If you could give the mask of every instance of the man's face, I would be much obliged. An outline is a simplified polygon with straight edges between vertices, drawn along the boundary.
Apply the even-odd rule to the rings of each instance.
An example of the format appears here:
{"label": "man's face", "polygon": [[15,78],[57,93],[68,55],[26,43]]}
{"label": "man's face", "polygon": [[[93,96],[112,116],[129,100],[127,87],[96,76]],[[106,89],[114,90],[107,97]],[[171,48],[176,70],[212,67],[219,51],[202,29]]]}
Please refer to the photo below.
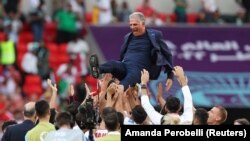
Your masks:
{"label": "man's face", "polygon": [[208,115],[209,115],[208,119],[208,123],[214,123],[218,120],[220,111],[219,110],[217,107],[213,107],[209,112],[208,110]]}
{"label": "man's face", "polygon": [[137,19],[133,19],[133,18],[129,20],[130,27],[134,36],[139,36],[143,34],[144,34],[145,30],[145,25]]}

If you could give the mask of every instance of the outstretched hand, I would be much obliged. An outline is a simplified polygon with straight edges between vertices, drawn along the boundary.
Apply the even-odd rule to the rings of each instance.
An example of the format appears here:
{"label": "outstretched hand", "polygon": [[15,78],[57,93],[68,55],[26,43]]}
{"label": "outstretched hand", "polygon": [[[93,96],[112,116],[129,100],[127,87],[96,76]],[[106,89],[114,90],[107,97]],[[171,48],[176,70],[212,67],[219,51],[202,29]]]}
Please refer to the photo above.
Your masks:
{"label": "outstretched hand", "polygon": [[57,92],[57,87],[56,82],[53,86],[51,79],[47,79],[47,83],[52,90],[53,92]]}
{"label": "outstretched hand", "polygon": [[172,86],[173,82],[173,80],[171,79],[167,79],[166,84],[166,91],[169,91]]}
{"label": "outstretched hand", "polygon": [[185,75],[183,68],[180,66],[175,66],[173,72],[176,77],[176,78],[181,86],[183,87],[183,86],[187,85],[188,81],[186,76]]}
{"label": "outstretched hand", "polygon": [[149,72],[145,69],[144,68],[141,72],[141,84],[147,84],[149,81]]}

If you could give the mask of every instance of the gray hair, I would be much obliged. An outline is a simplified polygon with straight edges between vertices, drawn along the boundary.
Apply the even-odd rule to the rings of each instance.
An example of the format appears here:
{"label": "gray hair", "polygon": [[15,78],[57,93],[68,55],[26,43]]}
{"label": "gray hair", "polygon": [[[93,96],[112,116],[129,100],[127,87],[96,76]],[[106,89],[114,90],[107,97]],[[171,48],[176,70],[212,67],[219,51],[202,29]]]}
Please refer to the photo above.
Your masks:
{"label": "gray hair", "polygon": [[133,13],[129,15],[129,19],[136,19],[143,23],[145,23],[145,17],[143,13],[139,12],[133,12]]}

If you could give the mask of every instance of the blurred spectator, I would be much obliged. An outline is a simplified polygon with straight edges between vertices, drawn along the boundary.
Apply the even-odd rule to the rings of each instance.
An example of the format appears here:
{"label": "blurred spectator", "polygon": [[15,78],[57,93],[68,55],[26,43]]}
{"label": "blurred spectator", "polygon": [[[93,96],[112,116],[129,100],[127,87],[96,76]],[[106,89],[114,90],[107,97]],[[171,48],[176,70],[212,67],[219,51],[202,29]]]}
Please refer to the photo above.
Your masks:
{"label": "blurred spectator", "polygon": [[79,64],[80,66],[80,70],[81,76],[84,76],[88,74],[88,63],[87,58],[90,48],[89,50],[89,46],[88,43],[84,40],[82,39],[80,35],[78,35],[70,42],[69,42],[68,46],[68,50],[67,50],[70,55],[71,58],[75,58],[75,59],[79,58],[80,60]]}
{"label": "blurred spectator", "polygon": [[155,14],[155,10],[152,6],[151,8],[150,1],[151,0],[144,0],[142,5],[138,6],[136,9],[137,12],[142,12],[144,15],[146,19],[145,23],[147,24],[145,25],[152,23],[153,18]]}
{"label": "blurred spectator", "polygon": [[160,26],[164,25],[166,19],[164,19],[160,18],[160,13],[155,12],[153,16],[151,21],[149,22],[152,22],[147,24],[152,25]]}
{"label": "blurred spectator", "polygon": [[[43,8],[44,4],[44,0],[36,0],[37,1],[34,5],[34,6],[31,11],[30,14],[30,19],[32,30],[34,36],[34,40],[35,42],[39,42],[41,41],[43,36],[43,32],[45,12]],[[30,0],[33,1],[34,1],[34,0]]]}
{"label": "blurred spectator", "polygon": [[199,23],[205,23],[206,22],[205,19],[205,13],[203,12],[199,12],[198,15],[196,22]]}
{"label": "blurred spectator", "polygon": [[55,17],[59,11],[60,12],[62,9],[63,11],[64,5],[66,0],[53,0],[52,3],[52,19],[54,22],[55,18]]}
{"label": "blurred spectator", "polygon": [[59,83],[59,97],[62,99],[66,99],[68,96],[68,92],[70,84],[74,85],[76,83],[76,79],[78,74],[77,68],[74,65],[74,59],[72,58],[70,58],[69,62],[65,64],[61,64],[58,69],[56,73],[57,73],[57,74],[61,79]]}
{"label": "blurred spectator", "polygon": [[127,22],[125,23],[129,22],[129,16],[132,12],[129,7],[127,1],[123,1],[122,4],[121,10],[119,11],[118,16],[118,21],[121,22]]}
{"label": "blurred spectator", "polygon": [[205,16],[205,22],[207,23],[211,23],[215,22],[215,17],[216,11],[219,12],[217,11],[218,9],[218,8],[216,4],[215,0],[202,0],[202,12],[204,12]]}
{"label": "blurred spectator", "polygon": [[20,92],[21,76],[19,72],[14,66],[15,65],[8,65],[7,67],[6,65],[5,71],[4,69],[3,75],[1,75],[3,79],[3,82],[0,82],[1,84],[2,91],[5,95],[10,96],[12,96],[16,94],[20,94]]}
{"label": "blurred spectator", "polygon": [[245,21],[246,11],[242,8],[238,10],[236,17],[236,25],[240,25],[239,26],[243,24]]}
{"label": "blurred spectator", "polygon": [[234,122],[234,125],[250,125],[250,123],[248,119],[244,118],[238,118],[240,119],[236,119]]}
{"label": "blurred spectator", "polygon": [[3,3],[4,2],[0,1],[0,17],[3,17],[5,15],[4,6],[3,8]]}
{"label": "blurred spectator", "polygon": [[176,4],[175,9],[175,11],[174,11],[176,15],[176,22],[183,23],[185,23],[187,21],[186,10],[186,9],[188,5],[186,0],[174,0],[175,4]]}
{"label": "blurred spectator", "polygon": [[72,7],[70,3],[66,3],[65,8],[61,10],[58,12],[57,13],[55,17],[58,24],[57,29],[57,40],[56,38],[57,43],[67,43],[73,39],[76,34],[77,30],[76,24],[77,22],[77,15],[72,11]]}
{"label": "blurred spectator", "polygon": [[244,21],[248,23],[249,21],[250,23],[250,1],[248,0],[235,0],[239,3],[240,3],[245,10],[245,16]]}
{"label": "blurred spectator", "polygon": [[118,6],[116,0],[111,0],[111,7],[112,11],[113,21],[117,21],[118,19]]}
{"label": "blurred spectator", "polygon": [[70,3],[72,7],[72,11],[77,15],[77,31],[80,32],[86,27],[84,27],[85,25],[85,19],[86,9],[85,5],[84,0],[70,0],[69,3]]}
{"label": "blurred spectator", "polygon": [[208,111],[206,109],[202,108],[197,108],[195,111],[194,115],[193,124],[194,125],[207,125],[208,115]]}
{"label": "blurred spectator", "polygon": [[9,102],[7,98],[7,96],[0,92],[0,124],[1,122],[1,121],[5,121],[14,119],[13,114],[8,111],[8,108]]}
{"label": "blurred spectator", "polygon": [[84,19],[84,14],[85,16],[86,9],[85,5],[84,0],[69,0],[69,4],[70,3],[72,7],[72,11],[76,13],[79,17],[80,19]]}
{"label": "blurred spectator", "polygon": [[98,23],[102,25],[106,24],[110,24],[112,21],[112,12],[111,1],[109,0],[97,0],[97,5],[99,9],[99,21]]}
{"label": "blurred spectator", "polygon": [[[24,98],[21,94],[21,92],[18,93],[10,97],[10,105],[11,105],[8,110],[13,113],[14,119],[18,122],[16,123],[21,123],[23,120],[23,110],[24,106],[23,108],[25,102],[24,99]],[[19,90],[20,92],[20,89]]]}
{"label": "blurred spectator", "polygon": [[3,137],[2,141],[22,141],[26,140],[24,139],[27,132],[32,129],[35,125],[34,124],[36,120],[35,107],[35,102],[28,102],[28,103],[24,105],[23,115],[24,119],[25,120],[21,123],[14,126],[9,127],[4,134]]}
{"label": "blurred spectator", "polygon": [[214,14],[214,22],[220,24],[224,24],[226,22],[224,18],[223,20],[221,14],[219,10],[216,10]]}
{"label": "blurred spectator", "polygon": [[37,10],[37,8],[40,4],[40,0],[31,0],[27,1],[29,2],[29,9],[30,11],[34,11],[36,8]]}
{"label": "blurred spectator", "polygon": [[50,71],[51,71],[48,60],[49,56],[49,52],[47,48],[46,48],[44,43],[42,42],[40,42],[36,51],[37,53],[38,69],[39,67],[38,72],[39,76],[43,79],[41,80],[47,81],[48,78],[50,78]]}
{"label": "blurred spectator", "polygon": [[14,12],[10,12],[8,17],[5,17],[3,24],[4,25],[4,29],[5,33],[9,34],[8,35],[8,38],[15,43],[17,43],[19,36],[18,38],[19,34],[18,36],[20,29],[21,31],[22,25],[22,24],[20,20],[19,20]]}
{"label": "blurred spectator", "polygon": [[4,9],[7,15],[11,12],[13,12],[18,15],[20,14],[21,0],[7,0],[3,1],[3,3]]}
{"label": "blurred spectator", "polygon": [[16,59],[15,43],[11,40],[9,39],[7,35],[4,35],[5,37],[4,36],[5,40],[1,42],[0,43],[0,62],[1,60],[0,64],[3,65],[7,65],[14,64]]}
{"label": "blurred spectator", "polygon": [[21,64],[23,71],[28,74],[38,74],[38,65],[37,50],[39,46],[39,44],[35,42],[36,43],[29,43],[28,46],[28,52],[25,53],[22,61]]}

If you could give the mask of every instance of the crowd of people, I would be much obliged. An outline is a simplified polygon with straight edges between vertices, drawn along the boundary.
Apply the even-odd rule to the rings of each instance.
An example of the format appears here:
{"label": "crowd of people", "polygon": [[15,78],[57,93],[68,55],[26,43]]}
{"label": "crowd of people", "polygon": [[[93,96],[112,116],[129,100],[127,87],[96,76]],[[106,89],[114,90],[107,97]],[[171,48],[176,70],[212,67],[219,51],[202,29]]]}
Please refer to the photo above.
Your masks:
{"label": "crowd of people", "polygon": [[[143,0],[141,4],[135,7],[135,9],[131,9],[130,2],[124,1],[119,5],[116,0],[98,0],[93,8],[94,18],[93,24],[105,24],[116,23],[127,22],[129,14],[130,14],[134,11],[141,12],[145,15],[146,19],[146,25],[165,25],[168,23],[204,23],[227,24],[229,23],[234,24],[241,25],[245,23],[249,23],[249,4],[250,4],[248,0],[235,0],[236,12],[232,14],[222,14],[217,2],[214,0],[200,0],[200,6],[199,10],[195,12],[189,13],[188,9],[192,3],[186,0],[173,0],[174,7],[172,13],[165,13],[155,8],[150,0]],[[99,13],[100,21],[96,18]]]}

